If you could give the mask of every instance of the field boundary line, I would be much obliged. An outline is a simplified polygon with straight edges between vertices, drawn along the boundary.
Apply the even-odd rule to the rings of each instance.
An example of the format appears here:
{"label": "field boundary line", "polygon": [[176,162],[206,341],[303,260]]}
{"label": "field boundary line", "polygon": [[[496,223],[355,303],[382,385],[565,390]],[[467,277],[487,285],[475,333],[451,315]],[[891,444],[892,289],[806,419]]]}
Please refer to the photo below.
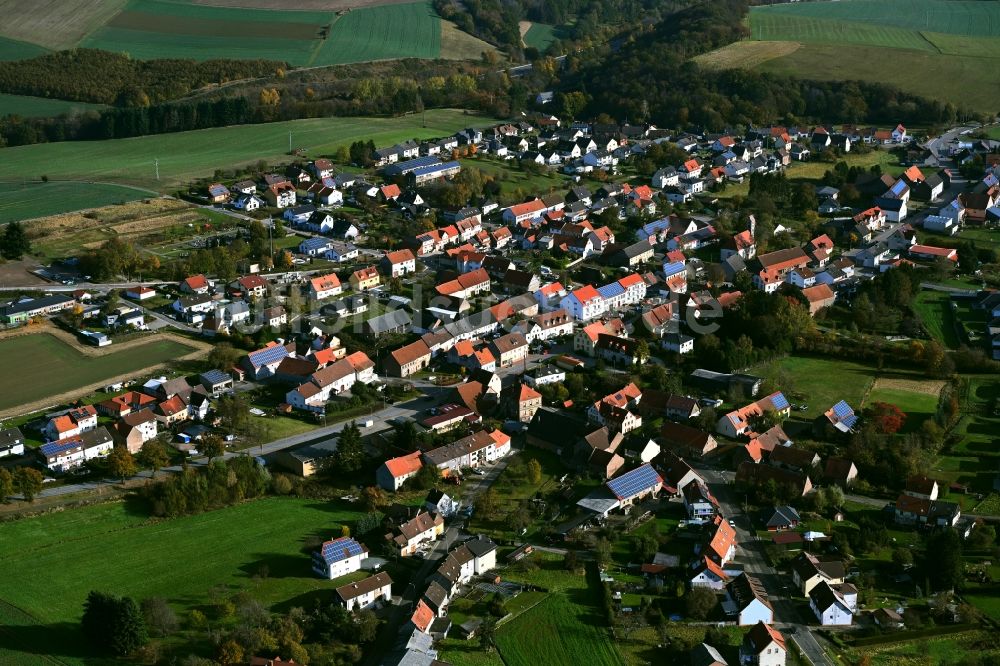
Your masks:
{"label": "field boundary line", "polygon": [[[29,612],[9,602],[0,597],[0,609],[4,608],[13,609],[16,615],[23,616],[27,622],[35,626],[43,626],[41,620]],[[12,637],[15,644],[11,651],[21,652],[20,648],[20,642],[16,631],[11,631],[9,627],[0,622],[0,633],[6,633]],[[47,654],[36,654],[39,659],[49,662],[58,666],[66,666],[67,662]]]}
{"label": "field boundary line", "polygon": [[932,49],[940,55],[947,55],[944,51],[925,35],[926,31],[921,30],[917,32],[921,38],[930,45]]}

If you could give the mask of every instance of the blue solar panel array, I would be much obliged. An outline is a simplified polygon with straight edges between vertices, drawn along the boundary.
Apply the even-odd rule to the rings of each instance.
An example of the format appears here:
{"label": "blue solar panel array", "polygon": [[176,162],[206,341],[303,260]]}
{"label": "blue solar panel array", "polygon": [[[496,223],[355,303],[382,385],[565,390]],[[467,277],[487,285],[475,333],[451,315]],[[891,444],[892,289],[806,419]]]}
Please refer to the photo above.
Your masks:
{"label": "blue solar panel array", "polygon": [[288,354],[288,350],[282,345],[274,345],[274,346],[253,352],[248,355],[249,359],[254,366],[258,367],[270,364],[285,358]]}
{"label": "blue solar panel array", "polygon": [[306,251],[324,248],[330,245],[330,241],[324,238],[310,238],[301,242],[300,245],[303,251]]}
{"label": "blue solar panel array", "polygon": [[622,294],[626,291],[619,283],[615,282],[598,288],[597,290],[601,297],[606,299],[615,297]]}
{"label": "blue solar panel array", "polygon": [[46,457],[50,457],[58,455],[80,445],[80,440],[77,438],[72,438],[67,441],[54,442],[43,444],[40,448],[41,453]]}
{"label": "blue solar panel array", "polygon": [[832,410],[834,414],[838,419],[842,419],[853,414],[853,409],[843,400],[833,406]]}
{"label": "blue solar panel array", "polygon": [[781,411],[780,410],[788,409],[790,405],[783,393],[779,392],[770,399],[775,410]]}
{"label": "blue solar panel array", "polygon": [[332,563],[340,561],[356,555],[361,555],[365,552],[363,546],[353,538],[349,537],[342,537],[337,539],[324,543],[322,549],[322,556],[327,563]]}
{"label": "blue solar panel array", "polygon": [[645,464],[615,479],[608,481],[606,485],[618,499],[624,499],[632,497],[645,490],[662,483],[662,479],[649,464]]}
{"label": "blue solar panel array", "polygon": [[684,262],[670,262],[672,263],[665,264],[663,269],[665,277],[669,277],[682,271],[686,270],[686,266]]}

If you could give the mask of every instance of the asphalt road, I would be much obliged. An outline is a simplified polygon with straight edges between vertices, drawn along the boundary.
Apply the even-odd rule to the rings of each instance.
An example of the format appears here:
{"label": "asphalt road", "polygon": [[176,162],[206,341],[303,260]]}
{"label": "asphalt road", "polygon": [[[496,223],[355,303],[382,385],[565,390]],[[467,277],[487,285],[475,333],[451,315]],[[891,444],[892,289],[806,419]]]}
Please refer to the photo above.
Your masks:
{"label": "asphalt road", "polygon": [[[744,571],[757,577],[765,587],[774,611],[774,626],[784,630],[785,635],[793,641],[813,666],[834,666],[812,632],[813,617],[804,618],[789,593],[793,591],[791,575],[780,573],[768,563],[763,553],[763,545],[752,530],[751,518],[744,513],[738,499],[732,496],[731,473],[726,474],[713,469],[702,468],[696,470],[704,478],[713,494],[719,502],[721,515],[735,522],[738,542],[737,552],[733,563],[741,565]],[[793,628],[794,633],[789,633],[788,628]]]}
{"label": "asphalt road", "polygon": [[[469,536],[464,530],[465,520],[454,517],[448,520],[448,525],[442,536],[424,556],[424,563],[411,580],[404,591],[399,602],[394,604],[388,620],[381,628],[373,649],[364,662],[368,666],[373,666],[380,663],[385,654],[392,650],[403,637],[401,633],[412,614],[413,609],[426,588],[425,581],[437,568],[454,543],[464,536]],[[467,475],[463,482],[463,506],[470,506],[476,497],[494,483],[507,465],[508,460],[504,459],[487,468],[484,475]]]}
{"label": "asphalt road", "polygon": [[[322,427],[300,434],[272,441],[256,448],[238,451],[230,451],[225,454],[226,459],[242,455],[267,456],[282,450],[311,442],[324,440],[340,433],[349,420],[331,425]],[[363,429],[363,435],[388,428],[388,421],[400,417],[411,417],[423,410],[430,404],[425,398],[418,398],[407,402],[388,406],[383,409],[373,411],[369,418],[375,422],[370,429]],[[39,498],[63,496],[120,484],[120,479],[104,479],[44,488],[37,494]],[[207,457],[189,459],[189,466],[198,466],[207,464]],[[153,474],[149,471],[143,471],[131,478],[136,480],[149,479]],[[183,467],[177,465],[162,469],[170,472],[180,472]],[[354,420],[363,422],[367,417],[361,416]]]}

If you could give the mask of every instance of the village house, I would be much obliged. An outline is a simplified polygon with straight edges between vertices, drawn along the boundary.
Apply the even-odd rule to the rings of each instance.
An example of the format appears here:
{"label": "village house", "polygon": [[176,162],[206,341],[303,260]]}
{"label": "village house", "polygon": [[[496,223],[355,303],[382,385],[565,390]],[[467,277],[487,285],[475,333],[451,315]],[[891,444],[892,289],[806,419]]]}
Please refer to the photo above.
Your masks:
{"label": "village house", "polygon": [[465,467],[475,468],[485,464],[494,462],[508,455],[511,449],[511,438],[499,430],[490,431],[481,430],[473,434],[446,445],[424,452],[423,459],[424,464],[434,465],[445,477],[458,472]]}
{"label": "village house", "polygon": [[648,462],[607,482],[606,485],[617,500],[617,505],[621,508],[626,508],[649,497],[655,496],[663,487],[663,479]]}
{"label": "village house", "polygon": [[44,465],[53,472],[60,473],[68,471],[82,465],[87,461],[108,455],[114,447],[114,439],[105,427],[101,426],[93,430],[72,435],[65,438],[44,444],[38,448],[38,453]]}
{"label": "village house", "polygon": [[384,362],[386,374],[392,376],[404,378],[412,375],[424,369],[431,363],[431,352],[426,343],[420,339],[391,352]]}
{"label": "village house", "polygon": [[747,626],[756,624],[760,622],[767,624],[773,623],[774,611],[763,584],[756,577],[743,573],[729,583],[726,588],[726,599],[723,605],[727,615],[736,617],[736,621],[739,626]]}
{"label": "village house", "polygon": [[386,535],[386,539],[397,552],[400,557],[412,556],[418,549],[421,544],[436,541],[444,532],[444,519],[440,514],[432,512],[418,511],[417,515],[394,528],[391,532]]}
{"label": "village house", "polygon": [[407,249],[397,250],[399,251],[386,252],[381,261],[381,267],[384,273],[394,278],[399,277],[415,272],[416,268],[416,260],[411,250]]}
{"label": "village house", "polygon": [[421,452],[417,451],[406,455],[389,459],[382,463],[376,471],[376,482],[379,487],[392,491],[396,491],[410,478],[417,474],[422,466]]}
{"label": "village house", "polygon": [[16,426],[0,430],[0,458],[7,456],[18,456],[23,454],[25,450],[24,437],[20,430]]}
{"label": "village house", "polygon": [[790,404],[783,394],[779,391],[741,408],[728,413],[719,419],[717,423],[717,431],[727,437],[736,438],[751,429],[751,420],[761,418],[766,412],[772,412],[778,417],[783,418],[788,416],[791,410]]}
{"label": "village house", "polygon": [[816,586],[823,582],[836,586],[845,582],[847,572],[842,559],[823,559],[811,553],[803,552],[792,563],[792,575],[795,586],[801,591],[802,595],[808,597]]}
{"label": "village house", "polygon": [[809,593],[810,607],[822,626],[839,626],[852,625],[853,617],[857,610],[857,589],[849,583],[836,584],[832,585],[826,581],[821,581],[813,587]]}
{"label": "village house", "polygon": [[332,580],[356,571],[360,570],[362,561],[368,557],[368,548],[351,537],[341,537],[323,543],[319,551],[315,552],[313,556],[313,569],[317,574],[326,579]]}
{"label": "village house", "polygon": [[321,300],[341,294],[344,290],[338,276],[334,273],[330,273],[309,279],[309,297],[314,300]]}
{"label": "village house", "polygon": [[787,649],[784,637],[779,631],[768,624],[763,622],[758,622],[747,632],[740,646],[740,664],[748,666],[785,666],[786,661]]}
{"label": "village house", "polygon": [[355,291],[361,292],[379,286],[381,281],[381,277],[376,267],[371,266],[355,270],[350,276],[349,281],[351,288]]}
{"label": "village house", "polygon": [[348,611],[361,610],[374,607],[382,602],[387,603],[391,602],[391,586],[393,582],[388,573],[380,572],[374,575],[357,582],[348,584],[338,587],[335,591],[341,605]]}
{"label": "village house", "polygon": [[45,427],[44,433],[48,440],[58,440],[70,437],[96,429],[98,425],[98,416],[96,408],[90,405],[84,405],[71,409],[63,414],[49,420]]}
{"label": "village house", "polygon": [[158,433],[158,420],[154,410],[147,409],[129,413],[122,417],[120,421],[113,426],[112,432],[116,444],[123,445],[133,454],[139,453],[144,443],[155,438]]}

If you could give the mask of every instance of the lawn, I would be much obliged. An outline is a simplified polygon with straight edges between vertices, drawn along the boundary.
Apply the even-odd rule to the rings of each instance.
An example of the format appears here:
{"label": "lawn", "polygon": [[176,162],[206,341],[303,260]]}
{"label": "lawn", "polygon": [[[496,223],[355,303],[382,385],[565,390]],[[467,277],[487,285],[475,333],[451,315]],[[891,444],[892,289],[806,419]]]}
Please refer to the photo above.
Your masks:
{"label": "lawn", "polygon": [[6,370],[0,378],[0,410],[7,409],[85,387],[117,376],[138,371],[188,354],[193,348],[169,339],[153,339],[147,343],[99,357],[86,356],[66,343],[52,335],[40,333],[6,339],[0,346],[0,358]]}
{"label": "lawn", "polygon": [[0,183],[0,223],[34,218],[99,207],[156,196],[154,192],[127,186],[103,183],[61,182],[50,182],[46,183],[36,181],[29,183]]}
{"label": "lawn", "polygon": [[932,418],[937,411],[938,399],[937,395],[895,388],[884,388],[877,383],[869,395],[867,403],[883,402],[895,405],[907,414],[907,421],[903,431],[915,430],[926,420]]}
{"label": "lawn", "polygon": [[[792,402],[805,402],[810,408],[804,412],[792,413],[810,420],[822,414],[840,400],[845,400],[856,410],[860,409],[862,400],[875,376],[875,370],[867,366],[847,361],[791,356],[755,369],[752,373],[773,380]],[[801,400],[795,400],[791,394],[802,394]]]}
{"label": "lawn", "polygon": [[544,53],[557,38],[559,27],[542,23],[533,23],[524,36],[523,40],[526,47],[534,47],[540,52]]}
{"label": "lawn", "polygon": [[543,662],[552,666],[586,664],[595,666],[624,664],[623,659],[612,639],[600,610],[600,592],[595,581],[581,575],[569,573],[562,569],[561,558],[550,556],[534,558],[542,567],[537,571],[522,573],[509,572],[507,579],[532,583],[547,588],[551,593],[545,600],[501,627],[496,634],[496,644],[506,666],[532,666]]}
{"label": "lawn", "polygon": [[957,348],[961,343],[955,327],[955,316],[949,293],[927,290],[918,294],[914,308],[929,333],[932,337],[951,349]]}
{"label": "lawn", "polygon": [[[427,110],[425,124],[421,114],[392,118],[320,118],[254,125],[245,125],[115,140],[48,143],[4,149],[4,160],[0,161],[0,181],[20,180],[26,173],[36,177],[45,174],[54,179],[98,179],[164,189],[200,177],[212,175],[216,169],[226,169],[259,161],[288,162],[289,132],[294,146],[307,150],[311,156],[333,153],[339,146],[346,145],[360,137],[374,141],[377,146],[386,146],[411,138],[430,138],[444,136],[471,125],[484,126],[496,121],[490,118],[468,115],[459,109]],[[160,181],[155,178],[154,159],[159,159]]]}
{"label": "lawn", "polygon": [[401,4],[393,4],[355,9],[340,18],[334,23],[329,37],[320,48],[312,65],[326,65],[409,57],[431,59],[441,56],[441,20],[435,13],[429,1]]}
{"label": "lawn", "polygon": [[[160,521],[130,512],[123,503],[99,505],[25,519],[3,525],[4,539],[0,540],[0,561],[29,563],[32,570],[45,575],[20,576],[17,585],[5,585],[0,596],[0,658],[2,663],[25,663],[31,654],[50,655],[71,664],[90,663],[78,624],[85,596],[92,588],[139,599],[164,596],[179,612],[208,603],[208,590],[220,584],[232,592],[243,587],[265,605],[310,606],[317,590],[331,591],[334,585],[311,574],[309,551],[326,538],[340,533],[340,524],[354,522],[359,514],[345,505],[308,500],[270,498],[189,517]],[[266,568],[267,577],[253,579]]]}
{"label": "lawn", "polygon": [[484,175],[494,176],[498,179],[501,189],[501,195],[512,202],[524,200],[525,196],[539,196],[567,188],[570,182],[568,178],[554,171],[546,171],[536,174],[527,172],[522,169],[513,161],[504,161],[479,158],[462,160],[463,167],[480,169]]}

